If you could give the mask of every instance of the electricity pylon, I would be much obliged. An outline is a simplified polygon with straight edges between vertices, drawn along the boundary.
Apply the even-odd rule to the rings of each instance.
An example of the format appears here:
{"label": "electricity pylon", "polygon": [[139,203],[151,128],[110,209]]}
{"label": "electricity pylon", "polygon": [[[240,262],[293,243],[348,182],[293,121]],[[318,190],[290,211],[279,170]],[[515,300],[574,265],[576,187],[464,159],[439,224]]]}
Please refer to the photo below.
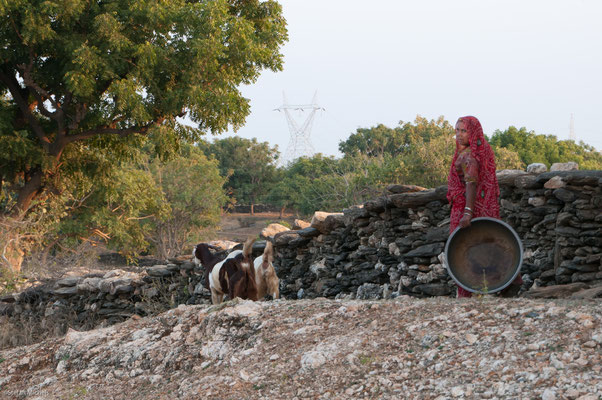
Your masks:
{"label": "electricity pylon", "polygon": [[[273,111],[283,111],[287,121],[290,133],[290,140],[284,155],[280,161],[280,165],[286,165],[286,163],[291,162],[300,157],[305,156],[311,157],[315,152],[312,144],[310,138],[311,131],[316,113],[320,110],[325,110],[317,104],[317,93],[315,91],[311,104],[299,105],[292,105],[288,103],[285,93],[283,91],[283,104]],[[295,110],[303,112],[310,111],[300,127],[291,114],[291,110]]]}

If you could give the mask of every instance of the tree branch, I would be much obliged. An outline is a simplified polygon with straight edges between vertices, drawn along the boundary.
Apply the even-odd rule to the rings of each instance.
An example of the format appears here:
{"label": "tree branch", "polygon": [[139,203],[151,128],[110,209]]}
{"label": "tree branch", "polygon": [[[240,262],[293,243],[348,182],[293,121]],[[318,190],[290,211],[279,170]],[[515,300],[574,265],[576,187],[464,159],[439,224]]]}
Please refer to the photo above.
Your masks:
{"label": "tree branch", "polygon": [[115,128],[110,126],[114,124],[112,124],[99,127],[72,135],[67,136],[68,143],[70,143],[81,140],[84,140],[97,135],[105,135],[110,134],[117,135],[123,137],[136,133],[142,134],[146,134],[152,126],[161,124],[166,118],[162,117],[156,120],[158,121],[153,121],[145,125],[140,126],[136,126],[128,128]]}
{"label": "tree branch", "polygon": [[0,79],[8,88],[14,100],[17,104],[20,110],[32,128],[34,132],[42,144],[44,150],[48,151],[50,142],[49,138],[46,135],[41,125],[32,112],[29,105],[22,95],[20,86],[14,77],[6,74],[4,70],[0,69]]}
{"label": "tree branch", "polygon": [[[17,66],[20,70],[26,87],[33,95],[37,101],[37,107],[42,115],[55,120],[58,122],[59,115],[62,111],[59,104],[53,99],[49,93],[38,85],[32,78],[33,58],[33,54],[30,54],[30,61],[29,65],[21,64]],[[45,100],[49,100],[56,111],[53,113],[48,110],[44,105]]]}

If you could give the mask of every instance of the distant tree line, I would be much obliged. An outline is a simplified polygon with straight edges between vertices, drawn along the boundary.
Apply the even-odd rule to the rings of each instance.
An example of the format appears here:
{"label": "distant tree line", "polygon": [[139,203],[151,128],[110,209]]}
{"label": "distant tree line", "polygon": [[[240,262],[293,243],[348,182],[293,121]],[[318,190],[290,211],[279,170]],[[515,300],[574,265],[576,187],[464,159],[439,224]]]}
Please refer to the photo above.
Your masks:
{"label": "distant tree line", "polygon": [[[318,154],[297,159],[285,166],[277,168],[278,149],[252,139],[233,137],[200,144],[205,154],[219,160],[221,175],[227,177],[226,190],[231,200],[241,204],[251,204],[263,203],[294,209],[307,216],[317,210],[338,210],[357,204],[384,193],[387,185],[394,183],[434,187],[446,183],[451,161],[455,148],[454,127],[442,117],[431,120],[418,116],[413,122],[400,122],[397,127],[391,128],[381,124],[370,128],[360,128],[339,144],[340,158]],[[510,127],[504,131],[496,130],[489,140],[494,150],[498,169],[525,169],[528,164],[539,162],[549,167],[556,162],[576,161],[582,169],[602,169],[602,155],[591,146],[568,140],[559,141],[555,136],[537,134],[524,128]]]}

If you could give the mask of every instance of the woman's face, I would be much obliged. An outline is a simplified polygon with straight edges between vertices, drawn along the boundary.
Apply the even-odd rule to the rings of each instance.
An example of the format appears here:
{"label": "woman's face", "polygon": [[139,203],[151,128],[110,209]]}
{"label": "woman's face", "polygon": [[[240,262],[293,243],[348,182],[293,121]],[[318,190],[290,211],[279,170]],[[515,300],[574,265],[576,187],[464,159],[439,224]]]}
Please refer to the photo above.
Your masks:
{"label": "woman's face", "polygon": [[463,121],[459,120],[456,124],[455,130],[456,132],[456,140],[459,145],[464,146],[469,146],[469,138],[468,133],[466,129],[466,125]]}

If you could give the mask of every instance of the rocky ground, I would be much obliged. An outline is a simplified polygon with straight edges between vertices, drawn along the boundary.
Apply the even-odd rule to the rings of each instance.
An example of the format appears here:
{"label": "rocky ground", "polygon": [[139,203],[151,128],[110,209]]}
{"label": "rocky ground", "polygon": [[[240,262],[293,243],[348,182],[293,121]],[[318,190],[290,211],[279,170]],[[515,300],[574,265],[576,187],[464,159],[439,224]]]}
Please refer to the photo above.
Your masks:
{"label": "rocky ground", "polygon": [[448,298],[418,299],[403,296],[394,300],[367,301],[322,299],[266,302],[234,301],[218,306],[182,306],[157,316],[145,318],[134,317],[123,323],[87,332],[69,331],[67,335],[29,346],[0,351],[0,399],[164,399],[187,398],[226,399],[382,399],[390,398],[437,399],[485,398],[594,400],[602,398],[602,311],[600,300],[502,299],[491,297],[457,300]]}

